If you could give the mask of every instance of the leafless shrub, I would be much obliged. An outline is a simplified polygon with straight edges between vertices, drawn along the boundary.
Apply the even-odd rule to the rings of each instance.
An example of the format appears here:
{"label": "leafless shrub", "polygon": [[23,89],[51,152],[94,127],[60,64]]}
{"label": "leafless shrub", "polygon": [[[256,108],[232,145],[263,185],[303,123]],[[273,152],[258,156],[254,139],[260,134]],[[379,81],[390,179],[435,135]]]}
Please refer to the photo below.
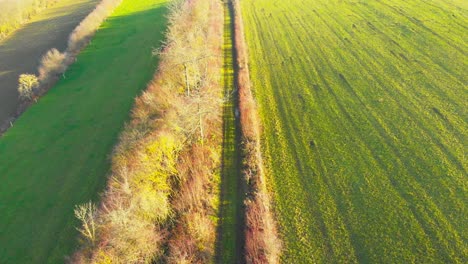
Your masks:
{"label": "leafless shrub", "polygon": [[30,100],[33,98],[34,94],[34,90],[38,85],[39,84],[38,79],[35,75],[31,74],[20,74],[18,82],[19,82],[18,89],[19,95],[21,99],[26,100]]}
{"label": "leafless shrub", "polygon": [[96,219],[96,208],[94,204],[90,202],[84,204],[76,206],[74,210],[75,217],[80,220],[82,225],[81,227],[76,229],[89,241],[89,242],[94,243],[96,236],[96,224],[97,226]]}
{"label": "leafless shrub", "polygon": [[47,83],[51,81],[51,79],[62,73],[66,70],[66,62],[67,54],[59,52],[57,49],[53,48],[46,53],[42,58],[38,69],[39,75],[39,79],[41,83]]}
{"label": "leafless shrub", "polygon": [[179,124],[187,138],[192,139],[191,147],[181,153],[177,167],[178,171],[179,191],[174,195],[173,204],[174,211],[177,215],[175,225],[172,230],[168,243],[166,262],[171,263],[208,263],[213,261],[216,232],[216,222],[212,219],[216,218],[218,207],[213,203],[217,198],[219,190],[215,180],[220,168],[221,122],[221,107],[222,103],[220,99],[221,89],[219,74],[221,70],[221,55],[223,12],[221,3],[217,1],[201,1],[193,0],[178,6],[179,10],[190,10],[190,12],[176,12],[177,15],[169,18],[171,22],[179,26],[170,29],[168,36],[168,52],[163,55],[170,60],[169,65],[179,65],[177,72],[173,72],[172,78],[183,88],[180,95],[185,107],[178,110]]}

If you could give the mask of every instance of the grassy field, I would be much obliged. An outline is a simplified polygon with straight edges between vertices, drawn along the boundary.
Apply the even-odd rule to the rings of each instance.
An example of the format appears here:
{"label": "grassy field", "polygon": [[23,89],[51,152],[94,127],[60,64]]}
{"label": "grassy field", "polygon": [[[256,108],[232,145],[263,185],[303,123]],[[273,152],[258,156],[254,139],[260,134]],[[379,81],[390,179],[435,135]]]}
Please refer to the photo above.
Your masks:
{"label": "grassy field", "polygon": [[31,20],[0,42],[0,125],[8,118],[15,114],[19,101],[17,89],[19,75],[25,73],[36,73],[39,62],[42,56],[50,49],[54,47],[63,51],[66,47],[68,36],[72,31],[80,22],[95,6],[98,0],[62,0],[51,7],[42,11],[38,14],[33,16]]}
{"label": "grassy field", "polygon": [[124,0],[111,17],[109,17],[91,43],[77,58],[77,62],[70,67],[65,76],[49,93],[27,111],[0,140],[0,213],[0,263],[62,263],[66,254],[71,254],[73,248],[77,245],[75,228],[78,224],[73,215],[74,205],[96,198],[98,193],[104,186],[108,169],[108,156],[126,119],[133,103],[133,99],[151,78],[158,60],[151,55],[152,48],[158,47],[161,43],[166,24],[164,0]]}
{"label": "grassy field", "polygon": [[289,263],[466,263],[468,259],[468,191],[466,150],[468,141],[467,34],[468,5],[466,1],[417,0],[361,1],[300,1],[243,0],[242,4],[250,56],[251,75],[262,118],[264,154],[269,175],[269,187],[272,192],[285,248],[281,261]]}

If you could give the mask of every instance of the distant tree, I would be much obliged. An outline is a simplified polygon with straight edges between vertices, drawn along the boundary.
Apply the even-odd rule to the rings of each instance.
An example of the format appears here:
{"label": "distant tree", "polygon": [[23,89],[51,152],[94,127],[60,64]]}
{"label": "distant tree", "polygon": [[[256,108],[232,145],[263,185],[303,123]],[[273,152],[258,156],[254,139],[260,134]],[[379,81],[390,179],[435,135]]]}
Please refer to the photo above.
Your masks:
{"label": "distant tree", "polygon": [[18,83],[19,81],[18,91],[21,99],[26,100],[31,100],[33,97],[34,93],[34,89],[38,87],[39,83],[38,78],[33,74],[20,74]]}

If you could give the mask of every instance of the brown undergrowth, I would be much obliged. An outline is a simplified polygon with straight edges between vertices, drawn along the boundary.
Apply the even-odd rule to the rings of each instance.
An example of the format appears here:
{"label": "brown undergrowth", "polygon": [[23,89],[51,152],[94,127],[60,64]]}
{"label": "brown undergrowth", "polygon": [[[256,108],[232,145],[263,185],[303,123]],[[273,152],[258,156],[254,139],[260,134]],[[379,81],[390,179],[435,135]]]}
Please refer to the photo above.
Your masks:
{"label": "brown undergrowth", "polygon": [[276,225],[272,211],[266,185],[260,146],[260,127],[258,115],[255,102],[252,94],[249,73],[247,48],[245,40],[240,4],[238,0],[232,0],[232,4],[234,11],[234,23],[235,27],[234,32],[237,68],[237,80],[239,95],[239,105],[241,129],[242,133],[243,157],[244,155],[243,170],[247,184],[247,197],[245,201],[245,212],[246,216],[245,225],[245,246],[244,250],[247,263],[278,263],[281,250],[281,243],[278,237]]}
{"label": "brown undergrowth", "polygon": [[219,0],[176,0],[170,4],[169,25],[164,49],[158,52],[161,58],[159,67],[153,79],[145,91],[136,100],[130,121],[126,126],[112,155],[110,178],[107,188],[97,209],[88,213],[80,230],[85,231],[88,226],[95,226],[95,232],[82,232],[83,247],[70,259],[74,263],[147,263],[157,261],[169,263],[205,263],[213,261],[214,252],[218,205],[220,159],[221,155],[221,118],[222,106],[220,81],[222,30],[222,8]]}

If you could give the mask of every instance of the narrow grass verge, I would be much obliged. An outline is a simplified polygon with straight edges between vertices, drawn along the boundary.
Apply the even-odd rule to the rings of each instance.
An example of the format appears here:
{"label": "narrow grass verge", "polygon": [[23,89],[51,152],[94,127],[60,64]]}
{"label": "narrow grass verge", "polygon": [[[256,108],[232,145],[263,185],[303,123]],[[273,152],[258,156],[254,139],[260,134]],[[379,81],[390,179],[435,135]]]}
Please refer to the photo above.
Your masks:
{"label": "narrow grass verge", "polygon": [[223,52],[224,56],[223,75],[224,95],[225,99],[223,113],[223,156],[222,169],[220,217],[218,229],[218,234],[217,263],[243,263],[243,242],[244,212],[243,203],[244,187],[241,170],[242,164],[240,144],[241,139],[237,105],[238,105],[237,89],[235,84],[234,71],[234,64],[233,27],[231,10],[227,1],[224,4],[224,39]]}
{"label": "narrow grass verge", "polygon": [[239,96],[239,106],[242,137],[243,156],[244,160],[243,171],[247,184],[247,196],[245,200],[245,257],[247,263],[278,263],[281,249],[281,243],[278,237],[274,218],[270,208],[270,201],[267,190],[260,148],[260,127],[256,105],[251,90],[248,63],[247,47],[245,40],[242,17],[239,0],[232,0],[231,3],[234,14],[234,36],[236,63],[237,63],[236,74]]}

